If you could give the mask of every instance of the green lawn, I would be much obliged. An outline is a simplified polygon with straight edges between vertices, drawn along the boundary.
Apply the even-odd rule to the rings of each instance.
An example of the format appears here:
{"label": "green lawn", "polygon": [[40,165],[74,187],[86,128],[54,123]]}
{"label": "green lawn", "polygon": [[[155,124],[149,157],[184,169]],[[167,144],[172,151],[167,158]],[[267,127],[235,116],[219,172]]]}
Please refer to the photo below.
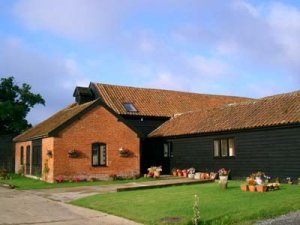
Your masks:
{"label": "green lawn", "polygon": [[82,182],[73,182],[53,183],[49,183],[34,179],[30,178],[28,178],[15,174],[11,174],[12,179],[4,180],[0,180],[0,183],[8,184],[13,185],[17,188],[16,189],[22,190],[35,189],[41,189],[58,188],[69,187],[86,186],[105,185],[116,184],[134,182],[139,182],[150,181],[153,179],[149,178],[145,178],[143,177],[138,179],[120,180],[97,181],[92,182],[88,181]]}
{"label": "green lawn", "polygon": [[194,195],[197,194],[200,199],[200,212],[202,224],[215,225],[220,224],[224,225],[228,224],[251,224],[260,219],[272,217],[300,209],[300,186],[282,185],[281,190],[264,193],[259,193],[241,192],[239,186],[241,182],[235,181],[230,181],[228,190],[220,190],[217,183],[200,184],[145,190],[113,193],[101,194],[73,201],[72,204],[98,210],[140,222],[146,224],[166,224],[164,218],[169,217],[178,217],[182,220],[178,224],[192,224],[191,220],[193,213]]}

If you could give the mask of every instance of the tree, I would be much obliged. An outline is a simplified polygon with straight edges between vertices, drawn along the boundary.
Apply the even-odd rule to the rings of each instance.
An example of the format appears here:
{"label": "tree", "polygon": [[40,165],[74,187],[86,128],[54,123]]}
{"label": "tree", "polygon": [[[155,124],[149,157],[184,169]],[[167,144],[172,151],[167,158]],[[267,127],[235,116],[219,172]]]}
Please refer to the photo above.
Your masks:
{"label": "tree", "polygon": [[23,83],[21,87],[14,83],[14,77],[9,77],[7,78],[1,78],[0,85],[0,134],[20,133],[31,126],[26,119],[26,117],[29,112],[36,104],[40,104],[45,105],[45,101],[40,94],[35,94],[31,92],[31,86],[25,83]]}

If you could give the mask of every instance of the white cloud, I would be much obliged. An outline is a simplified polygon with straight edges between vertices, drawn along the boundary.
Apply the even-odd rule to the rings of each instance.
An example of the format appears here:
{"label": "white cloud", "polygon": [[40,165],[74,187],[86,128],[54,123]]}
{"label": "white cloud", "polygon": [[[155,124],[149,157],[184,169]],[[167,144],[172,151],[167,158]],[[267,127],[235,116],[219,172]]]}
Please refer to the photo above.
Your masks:
{"label": "white cloud", "polygon": [[[264,89],[269,86],[274,93],[282,89],[267,80],[273,80],[281,85],[290,89],[296,88],[300,83],[300,66],[298,62],[300,57],[300,17],[299,9],[282,3],[271,4],[258,2],[255,6],[249,1],[239,0],[225,1],[221,0],[211,1],[200,1],[194,0],[180,1],[144,1],[114,0],[106,1],[88,0],[53,0],[49,1],[31,0],[21,0],[16,2],[15,13],[21,24],[37,33],[41,31],[53,34],[58,38],[62,37],[66,40],[78,40],[84,52],[87,45],[93,55],[97,54],[96,60],[91,56],[84,60],[92,73],[97,69],[107,72],[122,84],[123,74],[133,73],[126,82],[145,86],[215,93],[228,93],[236,95],[255,94],[259,88]],[[40,73],[43,67],[47,68],[53,74],[67,74],[67,79],[54,78],[60,84],[59,88],[69,89],[77,83],[86,83],[88,79],[83,76],[81,63],[71,57],[62,57],[58,59],[48,59],[42,54],[30,51],[29,55],[45,66],[36,65],[29,61],[31,73]],[[256,71],[267,71],[264,80],[258,75]],[[22,64],[17,63],[13,66],[28,70],[21,59]],[[116,68],[114,60],[119,62],[124,67]],[[40,85],[45,80],[37,78],[36,84]],[[272,76],[273,71],[282,71]],[[245,80],[252,85],[245,84],[241,80]],[[54,65],[51,69],[49,64]]]}
{"label": "white cloud", "polygon": [[272,28],[272,33],[274,36],[276,42],[282,49],[280,60],[282,63],[289,66],[289,69],[295,70],[299,75],[300,71],[299,59],[300,57],[300,22],[299,24],[300,18],[300,10],[293,7],[284,5],[279,3],[272,5],[268,19],[269,23]]}
{"label": "white cloud", "polygon": [[102,36],[107,37],[107,33],[117,28],[120,24],[120,18],[125,9],[120,8],[118,1],[114,0],[107,1],[87,0],[53,0],[49,1],[31,0],[21,0],[16,3],[14,10],[16,17],[29,28],[36,31],[40,30],[52,33],[72,39],[80,40],[85,39],[93,39],[102,38]]}
{"label": "white cloud", "polygon": [[216,59],[209,59],[204,57],[200,55],[196,56],[188,58],[187,64],[191,66],[191,67],[194,71],[194,73],[198,74],[204,77],[210,77],[210,78],[214,77],[218,77],[223,75],[228,75],[228,66],[224,63]]}
{"label": "white cloud", "polygon": [[248,12],[246,13],[252,14],[250,15],[254,17],[258,17],[260,16],[259,13],[260,15],[259,9],[253,6],[247,2],[245,1],[239,0],[241,1],[233,1],[232,4],[234,9],[238,10],[242,10],[242,11],[246,10]]}
{"label": "white cloud", "polygon": [[0,61],[1,75],[6,76],[14,76],[18,84],[25,83],[31,84],[33,92],[40,93],[46,101],[46,107],[39,106],[34,109],[30,113],[28,118],[32,123],[36,123],[45,118],[74,101],[72,95],[74,88],[79,82],[83,84],[88,85],[86,78],[82,75],[78,66],[74,60],[62,58],[50,58],[36,51],[29,47],[19,39],[14,38],[10,38],[5,40],[0,40]]}
{"label": "white cloud", "polygon": [[146,86],[150,88],[171,89],[169,90],[186,90],[187,88],[186,83],[183,78],[184,77],[179,77],[175,75],[177,74],[173,74],[169,72],[159,72],[155,77],[155,79],[154,79],[148,83],[147,84]]}

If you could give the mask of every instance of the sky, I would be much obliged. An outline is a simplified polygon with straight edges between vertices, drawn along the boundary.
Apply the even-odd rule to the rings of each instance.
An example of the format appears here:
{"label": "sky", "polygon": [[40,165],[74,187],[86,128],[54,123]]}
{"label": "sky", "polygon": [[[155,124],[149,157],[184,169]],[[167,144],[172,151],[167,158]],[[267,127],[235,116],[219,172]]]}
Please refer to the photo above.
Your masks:
{"label": "sky", "polygon": [[90,82],[96,82],[141,87],[167,89],[203,93],[242,96],[256,98],[298,90],[300,83],[300,1],[240,0],[81,0],[0,0],[0,78],[14,76],[18,84],[27,83],[32,86],[32,91],[41,94],[46,101],[46,106],[36,106],[27,117],[32,124],[38,123],[74,101],[72,94],[76,86],[88,86]]}

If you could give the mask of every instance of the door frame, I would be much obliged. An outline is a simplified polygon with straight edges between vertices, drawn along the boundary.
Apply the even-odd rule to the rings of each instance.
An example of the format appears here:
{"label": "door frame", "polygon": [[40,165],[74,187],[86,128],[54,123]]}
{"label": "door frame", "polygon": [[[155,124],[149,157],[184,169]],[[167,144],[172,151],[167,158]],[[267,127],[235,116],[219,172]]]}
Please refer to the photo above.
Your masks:
{"label": "door frame", "polygon": [[31,175],[34,176],[38,177],[42,177],[42,139],[32,140],[32,158],[31,163],[32,161],[31,168]]}

